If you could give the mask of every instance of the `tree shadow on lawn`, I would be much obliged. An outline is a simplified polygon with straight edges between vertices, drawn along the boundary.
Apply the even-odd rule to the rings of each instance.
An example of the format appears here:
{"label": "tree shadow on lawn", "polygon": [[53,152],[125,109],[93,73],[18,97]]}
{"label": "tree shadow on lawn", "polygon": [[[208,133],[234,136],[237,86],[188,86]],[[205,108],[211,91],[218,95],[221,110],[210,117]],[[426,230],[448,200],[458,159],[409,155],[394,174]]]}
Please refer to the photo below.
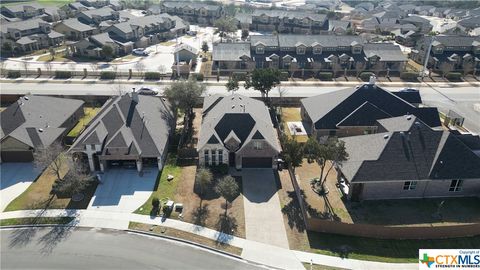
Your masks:
{"label": "tree shadow on lawn", "polygon": [[234,233],[236,232],[238,227],[237,220],[233,217],[227,214],[220,214],[216,226],[217,231],[219,232],[217,236],[216,242],[219,244],[228,244],[233,238]]}
{"label": "tree shadow on lawn", "polygon": [[194,223],[195,225],[204,226],[206,225],[206,219],[208,218],[209,214],[208,204],[204,205],[202,205],[202,200],[200,203],[200,206],[195,209],[192,214]]}
{"label": "tree shadow on lawn", "polygon": [[294,228],[294,227],[300,232],[304,232],[306,228],[305,223],[300,205],[295,191],[289,191],[287,196],[291,199],[290,200],[282,209],[282,213],[286,215],[288,220],[288,224],[290,228]]}

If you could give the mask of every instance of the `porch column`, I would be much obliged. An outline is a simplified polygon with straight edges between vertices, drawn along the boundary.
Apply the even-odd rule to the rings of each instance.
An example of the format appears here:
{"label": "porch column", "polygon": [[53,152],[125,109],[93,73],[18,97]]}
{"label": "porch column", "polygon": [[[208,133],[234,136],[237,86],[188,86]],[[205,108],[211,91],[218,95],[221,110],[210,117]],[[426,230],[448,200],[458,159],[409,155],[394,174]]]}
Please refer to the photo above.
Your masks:
{"label": "porch column", "polygon": [[157,160],[158,165],[158,169],[160,172],[163,168],[163,161],[161,157],[158,157]]}
{"label": "porch column", "polygon": [[95,169],[93,157],[92,153],[87,153],[88,160],[89,166],[91,172],[95,171]]}
{"label": "porch column", "polygon": [[137,171],[140,172],[141,172],[143,168],[143,164],[141,159],[139,160],[137,160],[136,163]]}
{"label": "porch column", "polygon": [[235,157],[235,167],[237,170],[241,170],[242,168],[242,157],[237,155]]}
{"label": "porch column", "polygon": [[105,171],[107,167],[107,162],[105,160],[101,160],[99,163],[101,172],[105,172]]}

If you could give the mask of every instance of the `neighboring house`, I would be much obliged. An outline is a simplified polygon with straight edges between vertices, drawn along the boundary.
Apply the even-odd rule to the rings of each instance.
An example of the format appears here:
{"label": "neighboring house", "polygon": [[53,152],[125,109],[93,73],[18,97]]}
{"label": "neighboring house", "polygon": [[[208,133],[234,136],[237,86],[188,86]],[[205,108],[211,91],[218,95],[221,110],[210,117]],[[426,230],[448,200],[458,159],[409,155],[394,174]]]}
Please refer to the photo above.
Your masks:
{"label": "neighboring house", "polygon": [[480,37],[468,36],[452,36],[454,35],[442,36],[439,35],[434,37],[426,36],[417,42],[417,45],[411,54],[411,58],[417,62],[423,64],[428,51],[428,47],[431,45],[430,55],[428,59],[428,67],[437,72],[446,73],[454,71],[470,73],[480,68]]}
{"label": "neighboring house", "polygon": [[6,23],[2,23],[1,26],[0,38],[2,47],[4,43],[10,43],[16,52],[28,52],[62,44],[65,36],[52,30],[50,24],[38,18],[23,21],[19,21]]}
{"label": "neighboring house", "polygon": [[437,127],[441,125],[438,109],[430,107],[418,107],[402,99],[395,93],[390,92],[378,86],[372,82],[358,87],[340,90],[318,95],[313,97],[305,98],[301,100],[301,113],[302,119],[310,129],[306,131],[319,139],[323,139],[328,136],[335,136],[342,137],[366,134],[370,134],[378,132],[377,120],[411,114],[416,116],[432,127]]}
{"label": "neighboring house", "polygon": [[130,53],[133,49],[134,44],[131,42],[122,43],[112,39],[108,33],[102,33],[93,35],[88,38],[83,39],[77,42],[70,45],[69,46],[73,55],[99,59],[104,58],[104,54],[102,52],[103,46],[108,46],[112,48],[114,56],[124,55]]}
{"label": "neighboring house", "polygon": [[251,56],[250,49],[250,43],[214,43],[212,50],[212,72],[216,72],[218,73],[225,70],[232,71],[242,71],[246,72],[255,68],[255,63]]}
{"label": "neighboring house", "polygon": [[472,35],[480,35],[480,15],[476,15],[478,16],[474,16],[463,19],[457,22],[457,26],[463,31]]}
{"label": "neighboring house", "polygon": [[29,3],[25,4],[21,4],[9,6],[2,6],[1,8],[1,12],[2,14],[12,18],[19,18],[23,20],[43,15],[45,11],[44,7],[36,3]]}
{"label": "neighboring house", "polygon": [[212,51],[213,71],[218,68],[224,71],[248,71],[254,68],[277,68],[289,71],[295,71],[304,70],[312,72],[326,71],[335,73],[335,75],[342,73],[358,73],[365,70],[371,70],[378,73],[388,70],[391,74],[402,72],[407,58],[398,46],[390,43],[366,43],[360,36],[346,35],[281,35],[256,35],[250,36],[250,47],[248,51],[248,43],[231,43],[214,45]]}
{"label": "neighboring house", "polygon": [[352,26],[351,27],[351,22],[347,21],[335,20],[328,20],[328,32],[331,33],[342,35],[344,35],[349,31],[347,30],[351,30]]}
{"label": "neighboring house", "polygon": [[45,21],[50,22],[55,22],[66,19],[68,17],[66,12],[63,10],[59,8],[55,7],[45,7],[44,15],[42,17]]}
{"label": "neighboring house", "polygon": [[136,91],[133,92],[111,98],[105,103],[97,115],[75,141],[69,150],[73,155],[89,165],[90,171],[106,171],[108,167],[120,166],[125,167],[135,167],[140,172],[147,167],[162,170],[167,155],[169,138],[175,121],[169,105],[163,98],[139,95]]}
{"label": "neighboring house", "polygon": [[68,6],[72,11],[76,12],[80,12],[82,11],[94,9],[94,8],[86,6],[79,2],[71,2],[73,3],[69,3]]}
{"label": "neighboring house", "polygon": [[268,109],[262,101],[257,100],[236,94],[228,96],[218,95],[209,96],[204,99],[202,124],[197,148],[199,155],[199,164],[203,166],[226,164],[237,169],[248,168],[277,168],[276,161],[281,150],[277,135],[272,123]]}
{"label": "neighboring house", "polygon": [[110,4],[110,0],[78,0],[76,1],[87,7],[94,8],[98,9],[109,5]]}
{"label": "neighboring house", "polygon": [[218,19],[225,15],[225,10],[224,12],[223,6],[219,5],[207,4],[195,2],[185,2],[179,1],[177,2],[161,2],[161,8],[162,12],[167,13],[171,15],[176,15],[187,21],[192,23],[196,23],[204,25],[212,25]]}
{"label": "neighboring house", "polygon": [[54,30],[65,35],[69,40],[80,40],[88,37],[92,35],[97,33],[98,31],[97,29],[81,22],[76,18],[72,18],[70,19],[64,20],[58,23],[54,26]]}
{"label": "neighboring house", "polygon": [[99,25],[101,22],[110,20],[115,21],[113,20],[118,20],[120,14],[109,7],[104,7],[102,8],[83,11],[82,11],[76,16],[80,22],[91,25]]}
{"label": "neighboring house", "polygon": [[475,152],[479,149],[472,149],[461,140],[464,135],[455,135],[443,129],[433,129],[413,115],[377,120],[378,133],[374,134],[342,138],[350,158],[337,167],[340,177],[344,179],[349,187],[348,198],[353,201],[384,199],[427,198],[448,197],[480,196],[480,158]]}
{"label": "neighboring house", "polygon": [[111,38],[117,41],[124,43],[129,41],[134,42],[136,47],[145,47],[182,34],[186,33],[188,26],[178,17],[164,13],[157,15],[151,15],[142,17],[132,18],[127,21],[115,24],[107,28],[105,31],[109,33]]}
{"label": "neighboring house", "polygon": [[429,33],[433,28],[433,27],[430,23],[430,21],[424,18],[417,16],[413,15],[400,19],[399,22],[401,24],[412,24],[416,26],[417,26],[418,31],[424,33]]}
{"label": "neighboring house", "polygon": [[255,9],[252,15],[252,24],[249,28],[256,31],[275,31],[279,33],[313,34],[319,34],[321,33],[326,34],[328,31],[328,22],[325,14],[320,14],[295,11],[279,10],[263,10]]}
{"label": "neighboring house", "polygon": [[172,71],[177,72],[177,71],[181,74],[188,74],[194,65],[196,65],[197,61],[198,54],[198,50],[191,46],[184,43],[180,43],[174,50],[174,55],[173,53],[174,61],[172,67]]}
{"label": "neighboring house", "polygon": [[84,102],[80,100],[69,99],[44,96],[36,96],[29,95],[22,97],[0,113],[1,130],[0,128],[1,141],[0,139],[1,162],[31,162],[35,151],[48,147],[55,142],[61,142],[63,138],[77,123],[84,113],[83,108]]}

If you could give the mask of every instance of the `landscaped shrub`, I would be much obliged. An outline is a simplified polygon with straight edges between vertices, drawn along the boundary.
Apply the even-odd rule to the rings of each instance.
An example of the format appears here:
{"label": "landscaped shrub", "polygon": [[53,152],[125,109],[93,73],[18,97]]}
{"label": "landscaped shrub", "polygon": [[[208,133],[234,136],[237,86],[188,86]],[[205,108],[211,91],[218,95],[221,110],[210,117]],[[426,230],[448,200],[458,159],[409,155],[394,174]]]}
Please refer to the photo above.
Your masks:
{"label": "landscaped shrub", "polygon": [[289,73],[287,72],[281,72],[280,75],[280,81],[288,81],[289,75]]}
{"label": "landscaped shrub", "polygon": [[413,81],[417,79],[418,75],[416,72],[402,72],[400,75],[400,77],[402,80]]}
{"label": "landscaped shrub", "polygon": [[331,81],[333,77],[333,73],[331,72],[321,72],[318,74],[318,78],[323,81]]}
{"label": "landscaped shrub", "polygon": [[10,78],[17,78],[21,77],[21,72],[17,70],[8,70],[7,77]]}
{"label": "landscaped shrub", "polygon": [[211,171],[214,173],[216,173],[224,175],[228,173],[229,166],[226,164],[221,164],[217,165],[212,165],[211,167]]}
{"label": "landscaped shrub", "polygon": [[375,76],[376,75],[372,72],[362,72],[359,77],[361,77],[359,78],[363,81],[369,81],[369,80],[371,76]]}
{"label": "landscaped shrub", "polygon": [[453,81],[457,81],[461,80],[462,74],[458,72],[449,72],[451,73],[447,73],[445,77],[449,80]]}
{"label": "landscaped shrub", "polygon": [[162,75],[158,72],[145,72],[145,76],[144,74],[145,80],[160,80],[161,76]]}
{"label": "landscaped shrub", "polygon": [[232,78],[236,79],[238,81],[245,81],[247,76],[247,73],[245,72],[233,72],[232,74]]}
{"label": "landscaped shrub", "polygon": [[60,79],[65,79],[70,78],[72,77],[72,73],[69,71],[62,71],[56,70],[55,73],[55,78]]}
{"label": "landscaped shrub", "polygon": [[116,78],[116,73],[111,71],[102,71],[100,74],[100,79],[108,79],[112,80]]}
{"label": "landscaped shrub", "polygon": [[203,81],[204,79],[204,75],[200,73],[193,73],[192,76],[192,78],[196,79],[198,81]]}

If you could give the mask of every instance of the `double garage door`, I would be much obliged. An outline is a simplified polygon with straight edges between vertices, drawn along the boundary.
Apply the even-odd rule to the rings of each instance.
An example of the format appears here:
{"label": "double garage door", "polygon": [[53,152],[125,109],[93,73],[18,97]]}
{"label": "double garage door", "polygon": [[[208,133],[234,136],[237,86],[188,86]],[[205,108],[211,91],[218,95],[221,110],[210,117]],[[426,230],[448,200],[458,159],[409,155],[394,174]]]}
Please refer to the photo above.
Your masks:
{"label": "double garage door", "polygon": [[1,158],[2,162],[29,162],[33,161],[33,153],[30,151],[1,151]]}
{"label": "double garage door", "polygon": [[272,168],[272,158],[270,157],[251,157],[247,158],[242,158],[242,168]]}

